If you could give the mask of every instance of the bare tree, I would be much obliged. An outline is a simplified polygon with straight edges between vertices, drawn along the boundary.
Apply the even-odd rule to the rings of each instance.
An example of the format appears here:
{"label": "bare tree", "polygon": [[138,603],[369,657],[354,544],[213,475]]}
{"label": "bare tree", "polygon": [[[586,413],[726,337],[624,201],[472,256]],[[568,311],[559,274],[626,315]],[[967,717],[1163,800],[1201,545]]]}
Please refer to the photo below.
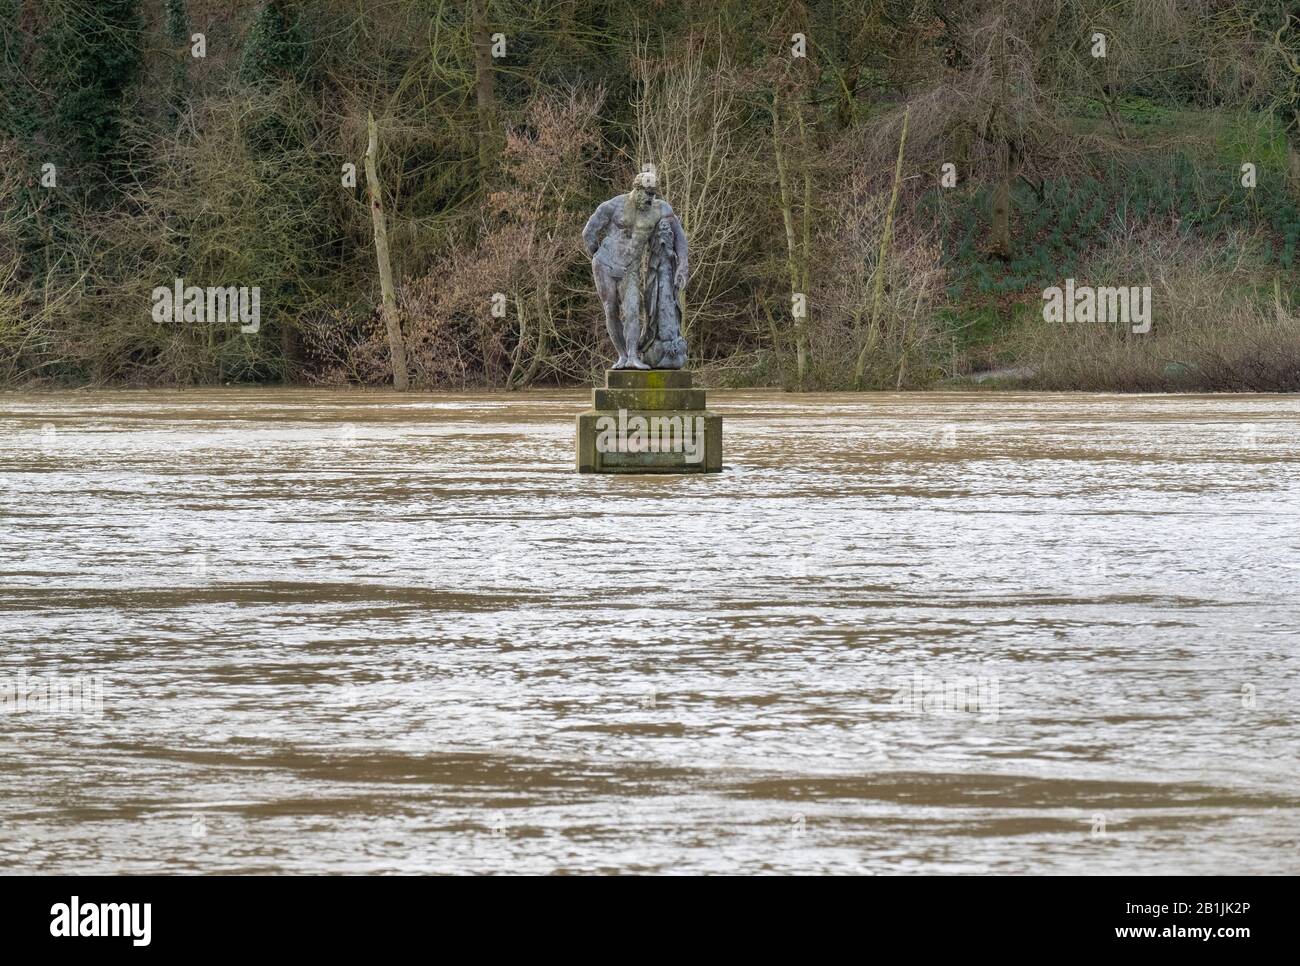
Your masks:
{"label": "bare tree", "polygon": [[379,182],[376,166],[378,146],[377,128],[373,113],[367,117],[368,144],[365,156],[365,165],[374,230],[376,253],[381,286],[382,309],[391,355],[394,389],[404,392],[408,387],[408,375],[406,353],[398,315],[388,245],[386,224],[382,200],[382,187]]}
{"label": "bare tree", "polygon": [[[797,300],[803,303],[792,312],[796,362],[796,383],[800,388],[804,385],[809,369],[807,302],[809,283],[811,205],[811,174],[807,161],[807,127],[799,104],[782,92],[782,81],[777,81],[772,90],[772,116],[773,150],[778,178],[779,198],[786,243],[786,262],[790,278],[792,307]],[[788,142],[790,125],[786,113],[794,113],[799,139],[798,159],[804,186],[803,201],[799,209],[801,228],[796,230],[796,212],[793,191]]]}
{"label": "bare tree", "polygon": [[[743,165],[743,144],[737,132],[741,124],[735,79],[720,40],[712,43],[702,36],[692,35],[674,56],[652,56],[648,40],[640,41],[636,64],[639,92],[635,102],[638,161],[653,165],[662,194],[672,205],[690,239],[691,279],[683,295],[683,335],[688,338],[697,321],[729,313],[725,303],[736,287],[735,267],[746,227],[745,184],[738,174]],[[707,48],[716,45],[716,58],[707,57]]]}

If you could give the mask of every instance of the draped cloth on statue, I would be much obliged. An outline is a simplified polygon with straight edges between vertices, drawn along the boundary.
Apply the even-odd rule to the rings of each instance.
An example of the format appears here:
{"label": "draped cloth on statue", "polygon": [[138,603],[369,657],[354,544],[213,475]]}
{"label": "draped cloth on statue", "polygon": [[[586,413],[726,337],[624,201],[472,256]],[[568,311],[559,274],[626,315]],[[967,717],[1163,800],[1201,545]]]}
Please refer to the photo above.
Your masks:
{"label": "draped cloth on statue", "polygon": [[674,282],[678,264],[673,230],[667,220],[661,220],[652,236],[649,247],[649,264],[645,279],[642,301],[646,316],[639,343],[642,360],[655,369],[682,369],[687,362],[687,344],[681,333],[681,312],[677,289]]}

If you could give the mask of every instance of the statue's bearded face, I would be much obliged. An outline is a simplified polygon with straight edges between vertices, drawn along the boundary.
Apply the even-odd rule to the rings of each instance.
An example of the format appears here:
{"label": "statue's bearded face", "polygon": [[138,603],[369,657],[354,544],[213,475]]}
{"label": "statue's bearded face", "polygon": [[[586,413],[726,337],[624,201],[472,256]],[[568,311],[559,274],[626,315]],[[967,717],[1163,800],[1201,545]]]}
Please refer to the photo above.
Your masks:
{"label": "statue's bearded face", "polygon": [[631,192],[631,199],[635,207],[640,211],[647,211],[651,206],[654,200],[656,193],[655,189],[636,185]]}

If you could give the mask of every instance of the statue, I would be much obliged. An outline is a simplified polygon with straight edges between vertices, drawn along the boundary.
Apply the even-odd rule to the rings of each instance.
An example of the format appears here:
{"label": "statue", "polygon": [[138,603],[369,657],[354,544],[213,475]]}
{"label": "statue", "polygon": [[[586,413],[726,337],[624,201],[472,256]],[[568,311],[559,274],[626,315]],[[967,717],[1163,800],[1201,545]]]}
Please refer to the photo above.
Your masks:
{"label": "statue", "polygon": [[[612,369],[680,369],[686,364],[687,346],[681,334],[681,314],[678,294],[687,281],[687,239],[680,222],[668,203],[657,197],[655,175],[643,172],[634,179],[631,191],[605,201],[596,209],[583,230],[583,242],[592,259],[593,276],[609,333],[619,356]],[[642,324],[643,308],[647,319]]]}

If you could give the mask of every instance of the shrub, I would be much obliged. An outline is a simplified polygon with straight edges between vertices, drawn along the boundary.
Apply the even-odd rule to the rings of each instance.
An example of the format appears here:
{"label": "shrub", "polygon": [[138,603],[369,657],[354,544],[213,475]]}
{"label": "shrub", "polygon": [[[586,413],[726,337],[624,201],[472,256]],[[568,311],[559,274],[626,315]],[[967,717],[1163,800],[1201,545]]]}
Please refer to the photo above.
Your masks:
{"label": "shrub", "polygon": [[1152,328],[1148,334],[1135,334],[1114,323],[1045,323],[1039,313],[1022,333],[1017,362],[1035,373],[1028,383],[1036,388],[1099,391],[1300,391],[1300,312],[1295,310],[1298,291],[1284,289],[1281,276],[1262,268],[1260,235],[1237,233],[1214,249],[1172,230],[1151,228],[1113,239],[1109,247],[1081,265],[1075,282],[1082,285],[1152,285]]}

